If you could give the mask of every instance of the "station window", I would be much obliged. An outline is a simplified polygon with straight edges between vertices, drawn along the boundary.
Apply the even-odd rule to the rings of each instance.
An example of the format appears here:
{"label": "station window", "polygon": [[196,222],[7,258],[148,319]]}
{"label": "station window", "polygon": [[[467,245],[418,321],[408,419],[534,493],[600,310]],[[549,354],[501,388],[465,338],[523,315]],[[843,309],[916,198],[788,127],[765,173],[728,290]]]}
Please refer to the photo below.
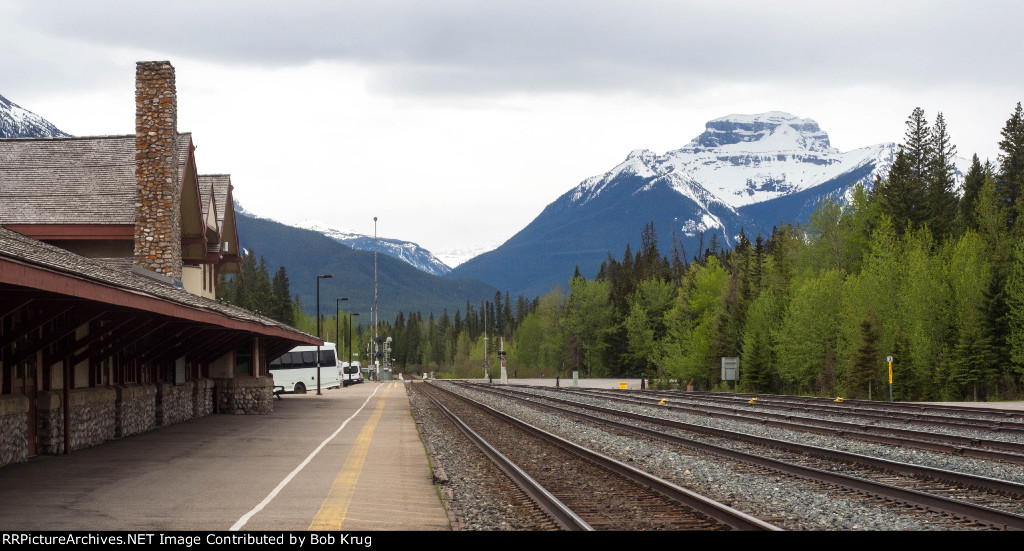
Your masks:
{"label": "station window", "polygon": [[253,364],[252,341],[246,341],[236,349],[236,374],[241,375],[253,375]]}

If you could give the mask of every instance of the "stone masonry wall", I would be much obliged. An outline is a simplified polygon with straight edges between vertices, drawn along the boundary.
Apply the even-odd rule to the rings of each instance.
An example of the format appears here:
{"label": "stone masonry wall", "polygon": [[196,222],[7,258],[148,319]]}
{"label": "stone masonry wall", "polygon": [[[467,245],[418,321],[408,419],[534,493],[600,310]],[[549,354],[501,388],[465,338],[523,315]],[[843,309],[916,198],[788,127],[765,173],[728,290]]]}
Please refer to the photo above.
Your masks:
{"label": "stone masonry wall", "polygon": [[27,460],[27,423],[28,399],[21,395],[1,395],[0,400],[0,467],[10,464]]}
{"label": "stone masonry wall", "polygon": [[[74,389],[70,392],[71,407],[70,414],[71,425],[70,436],[72,451],[94,446],[113,439],[115,435],[115,412],[116,392],[112,387]],[[41,391],[37,397],[37,403],[39,419],[38,431],[39,445],[37,450],[39,454],[60,454],[64,452],[63,390]]]}
{"label": "stone masonry wall", "polygon": [[187,381],[183,384],[177,386],[171,383],[156,382],[156,403],[155,420],[157,426],[166,426],[187,420],[193,417],[195,381]]}
{"label": "stone masonry wall", "polygon": [[181,224],[180,200],[181,196],[181,177],[179,173],[176,89],[174,67],[167,61],[137,62],[136,88],[136,214],[134,258],[136,265],[180,281],[182,277]]}
{"label": "stone masonry wall", "polygon": [[212,414],[214,410],[214,403],[213,399],[214,393],[214,380],[202,378],[195,381],[193,400],[193,417],[200,417]]}
{"label": "stone masonry wall", "polygon": [[253,378],[244,377],[232,379],[215,379],[219,401],[219,412],[227,414],[265,414],[273,412],[273,379],[268,377]]}
{"label": "stone masonry wall", "polygon": [[117,394],[115,428],[115,436],[119,438],[146,432],[154,429],[156,424],[156,387],[152,384],[131,384],[115,387]]}

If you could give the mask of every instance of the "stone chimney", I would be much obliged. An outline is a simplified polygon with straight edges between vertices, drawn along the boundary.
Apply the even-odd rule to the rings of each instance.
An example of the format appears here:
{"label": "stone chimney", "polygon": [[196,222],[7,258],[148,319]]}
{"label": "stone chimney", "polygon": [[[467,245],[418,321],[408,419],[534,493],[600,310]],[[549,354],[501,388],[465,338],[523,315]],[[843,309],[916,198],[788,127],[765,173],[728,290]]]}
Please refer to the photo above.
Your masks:
{"label": "stone chimney", "polygon": [[177,280],[182,278],[181,225],[180,201],[182,192],[178,161],[177,105],[174,67],[167,61],[137,62],[136,85],[136,186],[134,252],[134,263],[141,267]]}

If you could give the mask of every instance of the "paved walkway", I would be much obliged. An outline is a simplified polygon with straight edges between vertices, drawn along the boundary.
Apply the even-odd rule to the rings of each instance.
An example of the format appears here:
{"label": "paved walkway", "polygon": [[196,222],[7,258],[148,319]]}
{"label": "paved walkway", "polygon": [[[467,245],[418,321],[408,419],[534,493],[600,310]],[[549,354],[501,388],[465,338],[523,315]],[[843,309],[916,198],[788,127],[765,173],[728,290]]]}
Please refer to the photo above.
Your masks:
{"label": "paved walkway", "polygon": [[364,531],[369,530],[451,530],[449,521],[431,478],[427,457],[411,414],[404,382],[369,382],[342,389],[322,390],[322,394],[284,395],[272,414],[260,416],[211,415],[61,456],[41,456],[0,469],[0,526],[1,530],[290,530]]}

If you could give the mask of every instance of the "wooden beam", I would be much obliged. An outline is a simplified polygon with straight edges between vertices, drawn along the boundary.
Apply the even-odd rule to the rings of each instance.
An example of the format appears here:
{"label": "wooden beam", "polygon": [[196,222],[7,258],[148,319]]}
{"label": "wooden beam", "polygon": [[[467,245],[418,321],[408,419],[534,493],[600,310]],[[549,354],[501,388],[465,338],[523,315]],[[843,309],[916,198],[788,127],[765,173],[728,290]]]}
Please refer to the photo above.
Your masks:
{"label": "wooden beam", "polygon": [[123,224],[119,225],[113,224],[4,224],[4,227],[25,236],[38,240],[134,240],[134,225]]}
{"label": "wooden beam", "polygon": [[46,324],[52,321],[59,316],[71,310],[74,306],[61,305],[57,305],[50,308],[43,308],[33,312],[34,315],[32,319],[26,320],[18,328],[12,328],[9,334],[5,334],[0,340],[0,348],[5,348],[16,341],[25,337],[37,331]]}

